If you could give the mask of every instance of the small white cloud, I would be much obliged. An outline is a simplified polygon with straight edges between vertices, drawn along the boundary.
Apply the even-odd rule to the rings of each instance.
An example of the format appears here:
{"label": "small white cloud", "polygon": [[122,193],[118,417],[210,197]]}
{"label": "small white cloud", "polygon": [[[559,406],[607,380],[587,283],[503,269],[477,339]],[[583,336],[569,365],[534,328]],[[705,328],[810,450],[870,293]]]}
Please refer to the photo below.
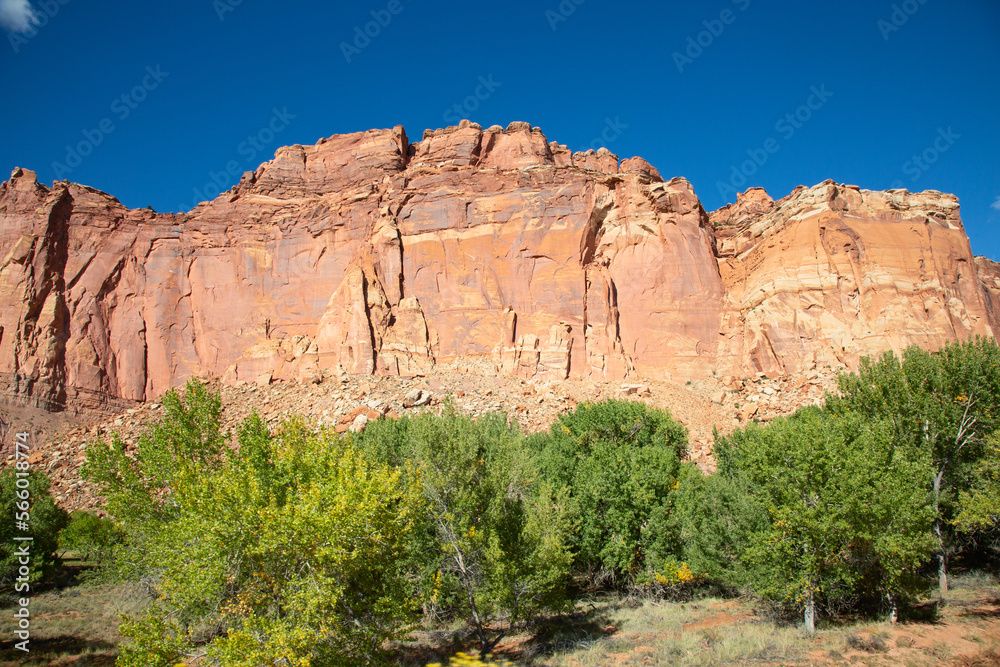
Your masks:
{"label": "small white cloud", "polygon": [[1000,210],[1000,197],[998,197],[995,202],[990,207],[996,210]]}
{"label": "small white cloud", "polygon": [[0,0],[0,24],[9,30],[15,32],[29,32],[33,26],[39,23],[38,15],[36,11],[28,0]]}

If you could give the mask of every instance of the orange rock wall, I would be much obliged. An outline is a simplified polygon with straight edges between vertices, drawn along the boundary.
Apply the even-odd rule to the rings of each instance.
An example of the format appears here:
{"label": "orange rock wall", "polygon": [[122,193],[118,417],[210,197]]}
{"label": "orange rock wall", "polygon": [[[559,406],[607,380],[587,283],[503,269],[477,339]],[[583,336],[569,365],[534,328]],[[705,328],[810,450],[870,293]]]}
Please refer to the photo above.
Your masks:
{"label": "orange rock wall", "polygon": [[899,352],[913,343],[934,350],[947,342],[975,335],[994,336],[997,330],[996,285],[991,273],[996,264],[983,258],[974,258],[961,222],[957,197],[934,192],[912,194],[905,191],[873,192],[827,182],[811,188],[800,188],[779,202],[761,202],[759,189],[735,205],[711,214],[715,222],[726,222],[717,229],[720,271],[726,286],[724,341],[720,348],[720,366],[737,375],[749,367],[773,374],[788,374],[823,366],[856,368],[860,357],[890,349]]}
{"label": "orange rock wall", "polygon": [[573,154],[523,122],[485,130],[465,122],[411,143],[401,127],[332,137],[311,146],[289,146],[218,198],[180,216],[128,209],[103,192],[61,181],[50,189],[38,184],[32,172],[18,169],[0,188],[0,370],[7,391],[56,409],[106,398],[151,399],[192,376],[219,376],[229,381],[318,380],[339,366],[349,372],[412,375],[466,359],[488,360],[498,372],[526,377],[667,378],[680,381],[710,376],[789,373],[821,365],[854,366],[861,355],[916,343],[933,347],[972,334],[994,335],[1000,311],[1000,272],[993,262],[972,256],[954,197],[937,193],[871,192],[825,183],[774,202],[763,191],[750,190],[737,204],[708,216],[686,180],[665,181],[641,157],[622,162],[605,150]]}

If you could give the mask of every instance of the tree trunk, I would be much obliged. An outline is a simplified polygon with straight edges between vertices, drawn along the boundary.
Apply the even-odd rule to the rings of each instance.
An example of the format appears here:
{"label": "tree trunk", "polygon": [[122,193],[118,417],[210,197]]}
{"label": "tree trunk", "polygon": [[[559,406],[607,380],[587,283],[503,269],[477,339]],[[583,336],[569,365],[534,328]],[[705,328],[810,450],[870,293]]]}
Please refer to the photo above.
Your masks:
{"label": "tree trunk", "polygon": [[815,635],[815,617],[816,615],[814,593],[810,590],[805,603],[804,614],[804,621],[807,634],[811,635]]}
{"label": "tree trunk", "polygon": [[939,549],[938,554],[938,566],[939,592],[942,596],[948,592],[947,559],[946,550],[943,531],[941,525],[940,508],[939,504],[940,500],[941,488],[944,471],[943,465],[935,476],[933,481],[935,521],[934,522],[934,532],[938,542]]}
{"label": "tree trunk", "polygon": [[487,630],[483,619],[478,612],[475,595],[475,589],[471,574],[466,565],[463,553],[456,537],[449,526],[439,526],[447,540],[455,551],[453,558],[459,577],[460,584],[465,591],[470,610],[472,624],[480,640],[481,646],[481,652],[485,655],[489,650],[490,645],[487,635]]}
{"label": "tree trunk", "polygon": [[892,625],[896,624],[898,620],[898,607],[896,597],[892,594],[887,595],[890,607],[889,620]]}

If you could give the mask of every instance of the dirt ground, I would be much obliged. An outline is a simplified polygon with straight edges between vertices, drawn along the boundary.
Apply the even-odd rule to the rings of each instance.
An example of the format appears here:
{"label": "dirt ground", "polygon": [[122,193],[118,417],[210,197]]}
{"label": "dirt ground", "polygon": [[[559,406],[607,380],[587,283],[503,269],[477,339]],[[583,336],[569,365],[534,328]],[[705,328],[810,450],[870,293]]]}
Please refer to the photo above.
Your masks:
{"label": "dirt ground", "polygon": [[[676,602],[608,596],[577,602],[575,613],[547,619],[501,643],[496,655],[515,664],[557,667],[640,665],[822,665],[1000,667],[1000,582],[995,577],[974,573],[958,576],[944,601],[932,599],[912,610],[910,619],[893,626],[879,619],[848,619],[835,623],[822,619],[816,636],[809,637],[796,624],[774,620],[750,600],[708,597]],[[14,649],[11,599],[4,600],[0,612],[0,667],[20,665],[50,665],[64,667],[113,664],[121,638],[117,632],[118,614],[138,612],[147,600],[139,587],[82,585],[71,578],[63,585],[36,595],[32,601],[31,653],[25,655]],[[413,666],[445,661],[459,651],[476,652],[474,642],[458,625],[417,632],[412,640],[395,646],[394,662]]]}

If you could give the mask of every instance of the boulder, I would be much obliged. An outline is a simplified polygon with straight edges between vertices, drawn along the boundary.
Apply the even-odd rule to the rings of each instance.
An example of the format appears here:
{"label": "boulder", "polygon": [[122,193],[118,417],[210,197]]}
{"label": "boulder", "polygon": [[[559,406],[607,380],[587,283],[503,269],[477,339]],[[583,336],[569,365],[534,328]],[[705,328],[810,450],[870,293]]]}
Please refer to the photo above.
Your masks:
{"label": "boulder", "polygon": [[406,394],[403,400],[403,408],[414,408],[429,404],[432,400],[432,396],[431,392],[416,387]]}

